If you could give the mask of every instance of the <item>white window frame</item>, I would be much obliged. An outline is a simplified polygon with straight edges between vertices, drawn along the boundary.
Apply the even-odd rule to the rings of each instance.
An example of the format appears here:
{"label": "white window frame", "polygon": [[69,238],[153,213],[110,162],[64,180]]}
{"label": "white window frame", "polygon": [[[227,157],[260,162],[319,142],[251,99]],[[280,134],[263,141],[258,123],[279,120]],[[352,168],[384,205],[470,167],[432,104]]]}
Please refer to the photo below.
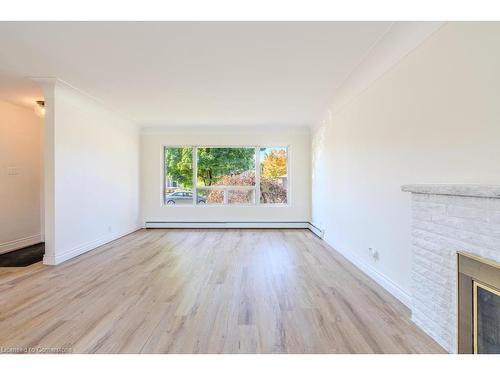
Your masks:
{"label": "white window frame", "polygon": [[[193,201],[191,205],[168,205],[169,208],[176,207],[230,207],[291,207],[291,173],[290,169],[291,151],[290,145],[272,144],[274,145],[261,145],[257,146],[253,145],[162,145],[161,152],[162,153],[161,178],[162,185],[161,190],[161,205],[166,207],[165,200],[165,183],[166,175],[165,152],[165,148],[192,148],[192,171],[193,179],[191,191],[193,195]],[[242,186],[229,186],[217,185],[205,187],[197,187],[198,172],[197,168],[198,148],[255,148],[255,185],[249,186],[248,185]],[[277,148],[280,147],[287,148],[287,203],[260,203],[260,148]],[[220,204],[198,204],[198,189],[203,190],[224,190],[224,202]],[[246,204],[242,203],[230,204],[227,201],[229,190],[254,190],[254,202]]]}

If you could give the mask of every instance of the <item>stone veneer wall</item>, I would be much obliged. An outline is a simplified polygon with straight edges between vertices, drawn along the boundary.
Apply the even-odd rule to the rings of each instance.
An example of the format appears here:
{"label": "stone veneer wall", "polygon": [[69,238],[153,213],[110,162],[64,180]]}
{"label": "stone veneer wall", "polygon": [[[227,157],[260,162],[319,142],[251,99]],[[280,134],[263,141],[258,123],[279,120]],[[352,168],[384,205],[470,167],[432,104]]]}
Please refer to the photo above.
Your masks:
{"label": "stone veneer wall", "polygon": [[402,190],[412,192],[412,250],[413,256],[412,265],[411,308],[413,321],[449,352],[456,352],[457,307],[456,296],[456,252],[461,250],[500,262],[500,186],[459,185],[405,185]]}

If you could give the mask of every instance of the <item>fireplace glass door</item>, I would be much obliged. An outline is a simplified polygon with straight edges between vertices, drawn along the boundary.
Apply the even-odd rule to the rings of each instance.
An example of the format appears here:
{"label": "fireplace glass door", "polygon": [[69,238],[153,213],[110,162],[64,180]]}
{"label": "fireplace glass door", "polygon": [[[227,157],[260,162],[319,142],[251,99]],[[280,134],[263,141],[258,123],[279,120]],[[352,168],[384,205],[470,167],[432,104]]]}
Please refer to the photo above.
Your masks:
{"label": "fireplace glass door", "polygon": [[474,323],[474,352],[481,354],[500,354],[500,291],[474,280],[473,285]]}

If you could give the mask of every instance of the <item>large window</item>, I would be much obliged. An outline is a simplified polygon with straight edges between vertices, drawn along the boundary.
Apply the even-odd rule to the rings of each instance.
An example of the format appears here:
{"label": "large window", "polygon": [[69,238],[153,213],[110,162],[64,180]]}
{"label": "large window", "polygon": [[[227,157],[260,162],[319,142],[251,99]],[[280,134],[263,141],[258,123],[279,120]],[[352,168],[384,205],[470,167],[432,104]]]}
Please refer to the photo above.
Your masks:
{"label": "large window", "polygon": [[276,204],[280,205],[288,203],[288,147],[195,147],[164,147],[164,204],[169,205],[243,205]]}

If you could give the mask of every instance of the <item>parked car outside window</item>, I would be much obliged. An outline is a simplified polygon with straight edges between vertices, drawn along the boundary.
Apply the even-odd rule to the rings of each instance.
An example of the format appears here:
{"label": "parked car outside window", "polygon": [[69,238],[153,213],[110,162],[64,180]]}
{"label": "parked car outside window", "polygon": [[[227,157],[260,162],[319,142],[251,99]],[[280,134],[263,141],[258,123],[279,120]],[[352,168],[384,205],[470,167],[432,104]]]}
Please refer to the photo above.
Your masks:
{"label": "parked car outside window", "polygon": [[[165,198],[165,203],[168,205],[173,205],[177,204],[182,205],[188,205],[193,203],[193,196],[192,192],[188,191],[178,191],[166,195]],[[204,198],[199,196],[198,195],[198,199],[197,204],[202,204],[206,203]]]}

